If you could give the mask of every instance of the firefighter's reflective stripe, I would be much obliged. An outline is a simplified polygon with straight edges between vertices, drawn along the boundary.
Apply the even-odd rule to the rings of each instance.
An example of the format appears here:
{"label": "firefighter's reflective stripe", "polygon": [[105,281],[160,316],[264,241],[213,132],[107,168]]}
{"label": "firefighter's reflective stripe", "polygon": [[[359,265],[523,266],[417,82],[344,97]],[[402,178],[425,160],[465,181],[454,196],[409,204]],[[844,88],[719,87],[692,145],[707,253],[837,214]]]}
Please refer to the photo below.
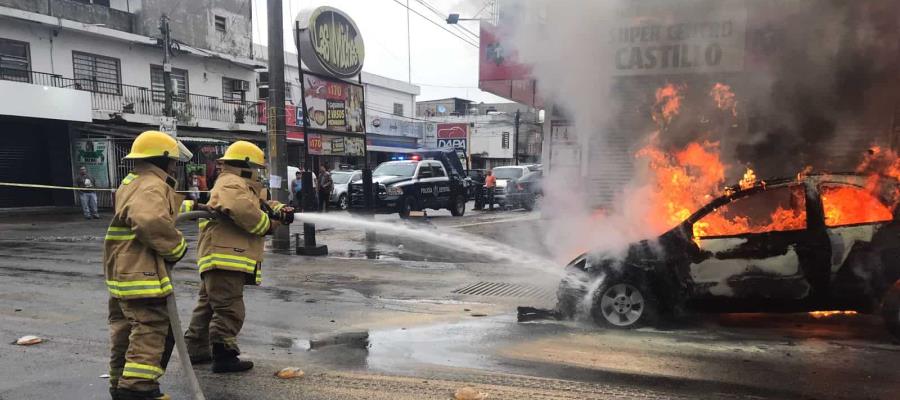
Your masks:
{"label": "firefighter's reflective stripe", "polygon": [[109,292],[115,296],[121,297],[138,296],[156,296],[161,297],[172,292],[173,288],[169,278],[166,277],[161,280],[151,280],[129,281],[119,282],[121,281],[107,280],[106,282]]}
{"label": "firefighter's reflective stripe", "polygon": [[263,236],[267,233],[270,227],[270,221],[268,215],[265,213],[261,213],[261,217],[259,221],[256,226],[249,232],[256,235]]}
{"label": "firefighter's reflective stripe", "polygon": [[277,212],[284,208],[285,206],[285,204],[281,203],[279,204],[278,204],[272,209]]}
{"label": "firefighter's reflective stripe", "polygon": [[236,270],[253,274],[256,272],[256,265],[257,261],[250,258],[220,253],[213,253],[198,260],[199,272],[202,273],[217,266],[225,269]]}
{"label": "firefighter's reflective stripe", "polygon": [[122,376],[125,377],[131,377],[156,380],[164,374],[164,370],[158,367],[151,365],[127,362],[126,362]]}
{"label": "firefighter's reflective stripe", "polygon": [[128,227],[121,227],[109,226],[104,240],[120,240],[122,241],[135,239],[135,233]]}
{"label": "firefighter's reflective stripe", "polygon": [[180,260],[186,251],[187,247],[186,240],[182,236],[180,243],[175,248],[168,252],[160,254],[168,260]]}
{"label": "firefighter's reflective stripe", "polygon": [[209,224],[210,220],[205,218],[200,218],[199,220],[198,218],[198,223],[199,229],[203,229]]}
{"label": "firefighter's reflective stripe", "polygon": [[124,185],[128,185],[138,177],[138,175],[133,173],[129,173],[122,181],[123,186]]}
{"label": "firefighter's reflective stripe", "polygon": [[257,265],[255,269],[255,283],[258,285],[260,285],[262,281],[262,276],[261,265]]}
{"label": "firefighter's reflective stripe", "polygon": [[179,211],[179,213],[183,213],[190,212],[193,210],[195,202],[191,200],[183,200],[181,204]]}

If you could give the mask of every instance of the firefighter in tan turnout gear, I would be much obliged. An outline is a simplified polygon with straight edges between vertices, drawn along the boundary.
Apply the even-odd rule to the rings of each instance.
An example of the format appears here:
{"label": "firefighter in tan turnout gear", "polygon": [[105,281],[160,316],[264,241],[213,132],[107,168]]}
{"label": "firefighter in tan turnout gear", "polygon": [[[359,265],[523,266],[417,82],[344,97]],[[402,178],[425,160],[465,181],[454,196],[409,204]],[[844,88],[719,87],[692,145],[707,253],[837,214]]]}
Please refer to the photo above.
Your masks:
{"label": "firefighter in tan turnout gear", "polygon": [[279,223],[288,224],[293,220],[293,209],[278,202],[267,200],[267,191],[260,178],[265,161],[263,151],[253,143],[238,141],[229,146],[223,157],[218,160],[221,172],[211,191],[207,208],[220,217],[200,222],[198,265],[202,280],[198,301],[185,337],[192,362],[198,364],[212,361],[212,371],[217,373],[246,371],[254,367],[252,362],[240,360],[237,339],[245,317],[243,290],[245,284],[260,284],[265,235],[270,234]]}
{"label": "firefighter in tan turnout gear", "polygon": [[158,379],[163,375],[174,344],[165,297],[172,294],[173,289],[166,264],[174,264],[186,254],[187,245],[182,233],[175,228],[175,216],[181,201],[175,190],[176,180],[172,177],[177,160],[188,161],[192,155],[180,142],[165,133],[148,130],[137,137],[125,159],[134,160],[134,170],[124,178],[115,194],[115,214],[106,233],[104,247],[104,272],[110,297],[108,303],[111,346],[110,375],[110,392],[114,400],[170,399],[159,391]]}

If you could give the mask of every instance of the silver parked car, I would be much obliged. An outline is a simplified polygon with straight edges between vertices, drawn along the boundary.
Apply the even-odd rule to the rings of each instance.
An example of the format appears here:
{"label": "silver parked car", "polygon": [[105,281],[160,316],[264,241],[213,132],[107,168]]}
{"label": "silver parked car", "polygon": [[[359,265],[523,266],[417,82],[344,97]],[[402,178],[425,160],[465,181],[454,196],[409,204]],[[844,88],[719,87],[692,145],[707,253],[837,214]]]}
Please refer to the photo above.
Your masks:
{"label": "silver parked car", "polygon": [[339,209],[346,210],[349,206],[349,195],[348,190],[349,182],[362,179],[360,170],[348,171],[336,170],[331,172],[332,178],[334,185],[334,189],[331,195],[330,203],[337,205]]}

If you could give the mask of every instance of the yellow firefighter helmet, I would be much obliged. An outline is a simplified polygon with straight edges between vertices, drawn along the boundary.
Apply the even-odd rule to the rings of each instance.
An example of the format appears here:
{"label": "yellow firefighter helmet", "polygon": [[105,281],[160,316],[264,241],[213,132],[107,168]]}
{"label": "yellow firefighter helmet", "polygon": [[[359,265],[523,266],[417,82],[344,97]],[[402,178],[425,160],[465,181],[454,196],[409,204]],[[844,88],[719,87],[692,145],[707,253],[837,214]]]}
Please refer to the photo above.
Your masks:
{"label": "yellow firefighter helmet", "polygon": [[265,155],[262,149],[252,143],[245,141],[236,141],[227,148],[223,156],[218,160],[228,161],[228,160],[249,162],[252,165],[260,168],[265,166]]}
{"label": "yellow firefighter helmet", "polygon": [[182,143],[171,136],[165,133],[158,131],[145,131],[136,138],[132,145],[130,153],[123,158],[128,159],[143,159],[157,157],[165,157],[185,162],[190,160],[193,155]]}

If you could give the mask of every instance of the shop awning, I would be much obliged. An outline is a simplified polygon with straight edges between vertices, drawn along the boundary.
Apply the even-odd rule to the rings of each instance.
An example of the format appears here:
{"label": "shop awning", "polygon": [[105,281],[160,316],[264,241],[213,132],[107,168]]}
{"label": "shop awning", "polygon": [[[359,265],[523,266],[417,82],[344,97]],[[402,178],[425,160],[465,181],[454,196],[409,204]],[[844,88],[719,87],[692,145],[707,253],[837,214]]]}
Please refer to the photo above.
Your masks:
{"label": "shop awning", "polygon": [[416,153],[422,150],[416,149],[398,147],[370,145],[366,147],[368,151],[382,152],[397,153]]}

